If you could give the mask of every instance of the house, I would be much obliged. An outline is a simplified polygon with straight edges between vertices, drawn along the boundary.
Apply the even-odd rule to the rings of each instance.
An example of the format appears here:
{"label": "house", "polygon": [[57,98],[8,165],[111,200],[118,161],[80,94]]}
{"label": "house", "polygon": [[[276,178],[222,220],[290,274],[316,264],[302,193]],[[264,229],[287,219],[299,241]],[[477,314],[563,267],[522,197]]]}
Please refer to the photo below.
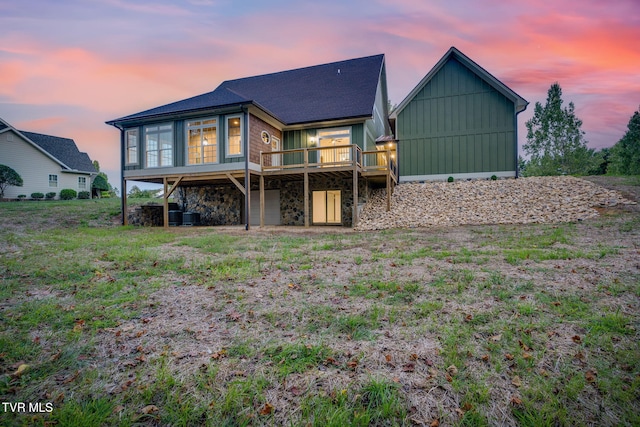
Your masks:
{"label": "house", "polygon": [[23,187],[10,186],[6,188],[4,197],[8,199],[15,199],[22,194],[28,196],[33,193],[46,193],[55,192],[57,197],[62,189],[72,189],[78,191],[91,191],[92,180],[97,174],[93,164],[87,153],[80,152],[72,139],[53,136],[18,130],[0,118],[0,163],[8,166],[15,170],[23,179]]}
{"label": "house", "polygon": [[399,181],[445,180],[450,176],[456,179],[499,177],[517,177],[517,115],[525,109],[529,103],[453,46],[446,53],[391,114],[391,121],[395,123],[395,136],[398,142]]}
{"label": "house", "polygon": [[[328,224],[350,226],[357,222],[358,210],[366,202],[370,189],[386,186],[388,195],[398,179],[395,158],[395,145],[389,138],[387,87],[384,55],[376,55],[269,74],[224,81],[214,91],[106,122],[120,130],[123,190],[129,180],[164,184],[164,226],[169,224],[169,197],[175,193],[184,212],[199,214],[203,225],[235,224],[311,225]],[[126,191],[123,191],[123,212],[127,211]]]}

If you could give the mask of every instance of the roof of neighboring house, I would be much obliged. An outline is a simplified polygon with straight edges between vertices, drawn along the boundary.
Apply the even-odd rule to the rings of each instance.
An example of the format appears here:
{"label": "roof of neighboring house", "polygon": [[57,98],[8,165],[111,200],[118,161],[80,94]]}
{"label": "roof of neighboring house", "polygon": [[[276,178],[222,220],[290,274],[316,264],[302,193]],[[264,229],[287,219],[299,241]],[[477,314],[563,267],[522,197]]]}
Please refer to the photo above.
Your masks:
{"label": "roof of neighboring house", "polygon": [[2,130],[8,127],[5,123],[0,121],[0,130]]}
{"label": "roof of neighboring house", "polygon": [[366,57],[233,80],[224,81],[214,91],[107,122],[112,125],[145,119],[158,118],[182,113],[250,104],[256,105],[285,125],[290,125],[350,118],[370,117],[373,113],[377,87],[384,65],[384,54]]}
{"label": "roof of neighboring house", "polygon": [[464,65],[503,95],[514,102],[516,106],[516,112],[519,113],[526,109],[528,102],[487,71],[456,48],[452,46],[438,62],[429,72],[406,97],[394,110],[391,114],[391,118],[395,119],[402,110],[407,106],[420,90],[422,90],[432,78],[436,75],[449,59],[454,58]]}
{"label": "roof of neighboring house", "polygon": [[49,154],[70,170],[83,172],[96,173],[95,168],[87,153],[79,151],[75,143],[72,139],[53,136],[24,131],[18,132],[27,138]]}

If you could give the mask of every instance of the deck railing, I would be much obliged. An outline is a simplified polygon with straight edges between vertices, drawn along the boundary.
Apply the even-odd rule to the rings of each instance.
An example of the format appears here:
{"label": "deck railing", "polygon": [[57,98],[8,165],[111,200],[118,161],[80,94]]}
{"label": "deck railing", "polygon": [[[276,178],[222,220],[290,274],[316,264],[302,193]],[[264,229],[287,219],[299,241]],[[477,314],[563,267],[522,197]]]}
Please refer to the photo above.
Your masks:
{"label": "deck railing", "polygon": [[320,147],[302,148],[278,151],[264,152],[261,153],[261,166],[262,170],[267,171],[288,170],[310,168],[349,167],[360,165],[362,156],[362,150],[356,145],[339,145],[341,146]]}
{"label": "deck railing", "polygon": [[261,153],[261,167],[263,171],[287,171],[292,173],[307,169],[336,168],[343,168],[347,169],[356,167],[364,172],[375,174],[377,172],[383,174],[390,172],[393,177],[397,179],[397,164],[395,160],[395,151],[391,150],[379,151],[381,150],[364,151],[356,144],[337,146],[302,148]]}

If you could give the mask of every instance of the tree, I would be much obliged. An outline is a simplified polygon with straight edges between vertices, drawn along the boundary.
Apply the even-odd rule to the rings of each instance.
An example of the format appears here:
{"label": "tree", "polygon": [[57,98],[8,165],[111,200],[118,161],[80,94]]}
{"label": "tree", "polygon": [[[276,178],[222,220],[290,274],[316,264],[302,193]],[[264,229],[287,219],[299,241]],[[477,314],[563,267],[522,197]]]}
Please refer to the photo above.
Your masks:
{"label": "tree", "polygon": [[23,186],[23,181],[21,177],[15,170],[8,166],[0,164],[0,199],[3,199],[5,190],[9,186]]}
{"label": "tree", "polygon": [[108,191],[110,190],[110,186],[107,181],[104,175],[105,174],[98,174],[94,180],[92,185],[92,189],[97,191],[95,191],[95,192],[100,199],[101,193],[103,191]]}
{"label": "tree", "polygon": [[534,109],[534,116],[526,122],[527,132],[527,142],[523,148],[530,158],[526,168],[526,175],[586,174],[589,170],[597,169],[599,162],[594,150],[587,149],[587,142],[584,138],[584,132],[581,128],[583,122],[576,117],[574,103],[570,102],[568,106],[563,108],[562,91],[560,85],[556,82],[549,88],[546,103],[543,107],[538,101]]}
{"label": "tree", "polygon": [[133,198],[151,198],[156,197],[157,194],[159,190],[142,190],[137,186],[135,185],[129,190],[128,197]]}
{"label": "tree", "polygon": [[93,164],[95,169],[98,173],[92,185],[92,189],[97,196],[97,197],[101,197],[101,192],[104,191],[108,192],[109,196],[112,197],[117,196],[117,189],[114,189],[108,181],[108,177],[105,173],[100,171],[100,165],[98,161],[94,159]]}
{"label": "tree", "polygon": [[627,126],[628,129],[623,136],[612,148],[610,154],[610,166],[607,172],[626,175],[635,175],[640,174],[640,107],[639,110],[634,112]]}

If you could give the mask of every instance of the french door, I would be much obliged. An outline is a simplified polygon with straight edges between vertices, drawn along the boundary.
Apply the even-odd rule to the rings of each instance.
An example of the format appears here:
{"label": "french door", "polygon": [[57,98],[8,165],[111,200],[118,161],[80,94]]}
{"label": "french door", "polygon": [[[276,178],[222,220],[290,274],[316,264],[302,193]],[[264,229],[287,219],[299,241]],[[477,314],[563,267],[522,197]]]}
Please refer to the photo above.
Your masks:
{"label": "french door", "polygon": [[326,191],[313,191],[312,197],[313,207],[312,211],[314,224],[341,224],[341,190],[328,190]]}

